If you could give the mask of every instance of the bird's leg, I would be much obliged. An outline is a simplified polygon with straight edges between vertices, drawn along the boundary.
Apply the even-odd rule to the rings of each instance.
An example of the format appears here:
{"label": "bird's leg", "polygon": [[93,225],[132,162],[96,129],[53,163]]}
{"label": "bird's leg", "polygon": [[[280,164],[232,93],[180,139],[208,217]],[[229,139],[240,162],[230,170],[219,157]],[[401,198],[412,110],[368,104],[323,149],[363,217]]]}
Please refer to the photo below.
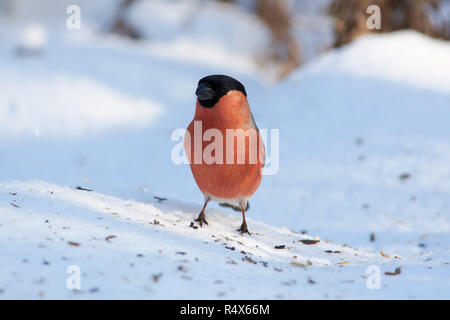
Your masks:
{"label": "bird's leg", "polygon": [[241,225],[239,229],[236,230],[242,233],[240,234],[247,233],[250,235],[251,235],[251,234],[248,229],[247,226],[245,216],[245,208],[246,207],[242,208],[242,212],[243,220]]}
{"label": "bird's leg", "polygon": [[203,207],[199,215],[195,221],[199,222],[199,223],[201,227],[203,223],[208,224],[205,217],[205,211],[207,204],[209,201],[209,199],[206,199]]}

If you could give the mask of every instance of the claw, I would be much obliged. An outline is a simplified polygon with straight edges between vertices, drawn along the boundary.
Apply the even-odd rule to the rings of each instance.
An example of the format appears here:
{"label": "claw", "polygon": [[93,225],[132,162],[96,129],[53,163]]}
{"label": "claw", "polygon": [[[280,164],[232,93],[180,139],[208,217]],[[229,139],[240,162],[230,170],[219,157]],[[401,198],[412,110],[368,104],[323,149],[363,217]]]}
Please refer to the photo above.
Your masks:
{"label": "claw", "polygon": [[247,225],[244,221],[239,229],[236,230],[238,231],[242,234],[241,235],[245,233],[250,234],[248,235],[252,235],[249,231],[247,227]]}
{"label": "claw", "polygon": [[206,222],[205,214],[204,212],[208,202],[209,202],[209,198],[208,200],[207,198],[202,209],[199,215],[194,221],[199,222],[199,224],[202,228],[204,222],[207,226],[208,224],[207,220]]}
{"label": "claw", "polygon": [[198,222],[201,227],[202,227],[202,225],[204,222],[207,226],[208,224],[208,223],[205,218],[203,214],[203,217],[202,215],[198,215],[200,216],[196,219],[194,221]]}

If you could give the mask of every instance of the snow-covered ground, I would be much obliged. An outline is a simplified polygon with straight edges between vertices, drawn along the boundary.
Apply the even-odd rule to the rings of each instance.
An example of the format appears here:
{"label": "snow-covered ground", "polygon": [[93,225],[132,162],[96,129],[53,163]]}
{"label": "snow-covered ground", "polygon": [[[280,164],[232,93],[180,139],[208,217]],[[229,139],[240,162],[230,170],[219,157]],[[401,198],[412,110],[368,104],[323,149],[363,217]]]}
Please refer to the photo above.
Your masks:
{"label": "snow-covered ground", "polygon": [[[450,298],[450,44],[409,31],[363,37],[343,49],[331,51],[304,66],[280,84],[269,87],[247,51],[237,52],[217,43],[205,41],[196,52],[197,37],[186,36],[169,43],[147,41],[133,42],[89,30],[49,32],[41,54],[28,56],[16,55],[18,29],[3,29],[0,51],[0,271],[0,299],[15,298],[186,298],[294,298]],[[278,174],[264,177],[247,214],[252,237],[237,233],[241,215],[211,204],[207,210],[208,226],[195,229],[190,224],[201,208],[202,198],[187,166],[172,164],[171,151],[176,142],[170,141],[172,130],[185,127],[193,117],[196,83],[205,74],[226,73],[244,82],[258,127],[280,129],[280,166]],[[75,264],[81,271],[81,290],[75,291],[67,289],[68,267]],[[381,289],[370,290],[366,283],[379,266]],[[318,238],[320,242],[305,245],[301,240]],[[94,191],[77,190],[77,185]],[[399,267],[400,274],[389,275]],[[158,201],[154,196],[168,199]]]}

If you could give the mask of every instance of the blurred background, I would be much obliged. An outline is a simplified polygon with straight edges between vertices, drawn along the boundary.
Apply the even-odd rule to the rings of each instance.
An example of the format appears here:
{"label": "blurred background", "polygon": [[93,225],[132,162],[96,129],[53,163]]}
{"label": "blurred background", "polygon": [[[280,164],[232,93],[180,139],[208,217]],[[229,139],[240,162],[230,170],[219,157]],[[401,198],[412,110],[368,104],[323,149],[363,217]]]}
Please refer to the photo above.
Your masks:
{"label": "blurred background", "polygon": [[[401,30],[412,29],[434,38],[449,40],[450,36],[449,0],[384,0],[342,1],[334,0],[319,0],[315,1],[301,0],[164,0],[62,1],[41,0],[37,1],[19,0],[21,1],[1,0],[0,5],[4,37],[16,38],[17,54],[24,54],[21,49],[45,46],[46,42],[69,37],[64,27],[72,12],[70,5],[78,6],[80,10],[80,33],[102,36],[115,35],[141,43],[161,47],[170,45],[178,51],[201,50],[202,46],[216,47],[249,58],[251,65],[267,75],[279,79],[284,77],[298,67],[324,51],[347,44],[359,36],[373,32],[391,32]],[[370,14],[366,9],[371,5],[378,5],[381,10],[380,29],[367,29],[367,21]],[[19,32],[20,38],[10,32]]]}
{"label": "blurred background", "polygon": [[[249,217],[298,231],[306,230],[343,242],[353,236],[353,245],[371,246],[369,233],[385,233],[384,241],[392,246],[403,244],[412,252],[419,252],[418,239],[423,233],[440,234],[449,232],[450,157],[450,0],[232,0],[226,1],[182,0],[0,0],[0,181],[37,179],[68,186],[79,185],[96,191],[133,197],[133,192],[148,190],[152,194],[202,205],[202,198],[187,166],[171,163],[171,151],[176,142],[170,140],[173,130],[186,127],[193,117],[197,81],[205,75],[221,73],[236,77],[246,86],[254,116],[260,128],[280,130],[280,169],[277,175],[264,177],[260,188],[252,199]],[[381,8],[380,29],[369,29],[367,8],[374,4]]]}

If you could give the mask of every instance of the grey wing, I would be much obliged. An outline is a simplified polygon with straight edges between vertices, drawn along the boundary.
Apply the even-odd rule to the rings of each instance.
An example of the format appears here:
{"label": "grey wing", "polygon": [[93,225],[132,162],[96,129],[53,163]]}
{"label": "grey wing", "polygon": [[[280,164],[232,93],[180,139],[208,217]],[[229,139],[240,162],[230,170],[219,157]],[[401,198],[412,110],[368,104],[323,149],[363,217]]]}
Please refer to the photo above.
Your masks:
{"label": "grey wing", "polygon": [[[259,134],[259,129],[254,119],[252,112],[250,110],[250,118],[251,126],[255,128]],[[266,161],[266,155],[264,142],[262,140],[262,146],[264,150],[263,155],[263,160],[262,162],[263,166],[265,165]]]}

